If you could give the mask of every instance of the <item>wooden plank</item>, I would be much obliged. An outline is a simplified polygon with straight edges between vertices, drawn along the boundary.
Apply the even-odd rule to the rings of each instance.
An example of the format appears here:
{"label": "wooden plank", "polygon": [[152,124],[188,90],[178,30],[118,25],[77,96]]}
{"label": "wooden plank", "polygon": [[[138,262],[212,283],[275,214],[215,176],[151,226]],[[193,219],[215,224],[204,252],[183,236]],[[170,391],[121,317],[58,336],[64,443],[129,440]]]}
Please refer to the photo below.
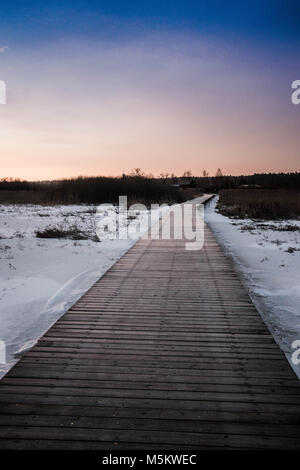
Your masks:
{"label": "wooden plank", "polygon": [[48,403],[42,404],[11,404],[7,403],[0,413],[11,417],[11,426],[15,415],[29,416],[55,416],[59,417],[64,416],[78,417],[115,418],[121,418],[142,419],[147,420],[146,423],[155,416],[160,420],[175,420],[179,421],[184,420],[192,421],[221,422],[232,422],[237,424],[248,423],[265,425],[270,424],[274,426],[280,424],[284,424],[299,425],[299,417],[295,414],[286,415],[288,414],[278,415],[275,411],[269,412],[264,408],[262,413],[260,406],[253,410],[240,410],[239,412],[227,410],[220,411],[215,409],[198,409],[196,414],[194,409],[179,410],[175,408],[146,408],[95,406],[84,406],[68,404],[52,404]]}
{"label": "wooden plank", "polygon": [[[190,445],[204,447],[243,449],[273,449],[275,445],[277,449],[283,449],[298,450],[299,439],[296,437],[284,436],[284,429],[281,436],[266,436],[262,433],[260,436],[247,434],[229,434],[220,432],[211,434],[207,433],[177,432],[172,429],[168,431],[136,430],[126,429],[128,430],[106,429],[101,429],[102,442],[110,443],[110,446],[113,442],[136,443],[140,443],[147,447],[148,444],[164,444],[168,446],[178,445],[179,446]],[[58,441],[61,439],[65,440],[67,434],[69,440],[84,441],[89,449],[89,442],[99,442],[98,433],[95,429],[91,428],[78,429],[74,427],[65,428],[61,427],[41,427],[5,426],[0,428],[0,438],[9,439],[28,439],[33,440],[42,439],[47,440],[49,439]],[[109,443],[107,447],[109,450]]]}
{"label": "wooden plank", "polygon": [[[121,430],[128,429],[139,431],[144,429],[144,417],[137,418],[103,417],[99,418],[94,416],[86,417],[78,417],[77,415],[65,416],[59,416],[53,415],[49,416],[35,415],[15,415],[12,420],[11,415],[0,415],[0,436],[3,427],[11,426],[10,428],[23,426],[26,427],[40,428],[55,427],[59,419],[61,428],[83,429],[87,428],[96,430],[109,429]],[[225,433],[235,435],[245,435],[244,423],[239,423],[222,421],[186,420],[171,419],[167,420],[150,418],[147,421],[147,430],[152,432],[169,431],[172,427],[176,432],[185,433],[197,433],[201,435]],[[257,424],[249,423],[246,431],[250,435],[277,436],[283,431],[286,437],[297,438],[299,430],[298,425],[288,424],[290,425],[280,424],[276,427],[265,424]]]}

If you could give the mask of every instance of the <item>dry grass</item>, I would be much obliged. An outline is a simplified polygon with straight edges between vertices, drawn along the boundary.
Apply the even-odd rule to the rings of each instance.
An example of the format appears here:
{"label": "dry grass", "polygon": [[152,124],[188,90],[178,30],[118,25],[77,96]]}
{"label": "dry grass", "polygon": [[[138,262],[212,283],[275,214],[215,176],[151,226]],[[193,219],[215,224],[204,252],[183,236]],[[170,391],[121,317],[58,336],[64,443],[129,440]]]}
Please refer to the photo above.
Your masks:
{"label": "dry grass", "polygon": [[221,214],[231,217],[240,218],[247,218],[263,220],[275,220],[296,219],[300,218],[300,190],[278,190],[248,189],[234,189],[232,190],[222,190],[219,194],[219,200],[217,208]]}
{"label": "dry grass", "polygon": [[35,234],[37,238],[69,239],[74,240],[88,240],[88,239],[99,242],[99,240],[96,236],[92,236],[80,230],[76,225],[66,228],[61,225],[59,226],[49,226],[42,230],[36,230]]}
{"label": "dry grass", "polygon": [[29,190],[20,190],[16,191],[10,190],[0,190],[0,204],[43,204],[44,200],[40,192]]}

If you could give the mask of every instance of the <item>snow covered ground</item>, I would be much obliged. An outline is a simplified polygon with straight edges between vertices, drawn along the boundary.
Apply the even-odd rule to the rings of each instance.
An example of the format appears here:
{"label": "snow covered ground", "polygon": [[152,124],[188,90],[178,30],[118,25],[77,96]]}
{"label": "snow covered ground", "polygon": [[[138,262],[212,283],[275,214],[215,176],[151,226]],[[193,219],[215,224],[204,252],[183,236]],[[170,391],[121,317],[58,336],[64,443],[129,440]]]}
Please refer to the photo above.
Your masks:
{"label": "snow covered ground", "polygon": [[[132,238],[110,240],[112,228],[109,222],[113,220],[115,212],[108,207],[104,207],[95,215],[96,207],[84,205],[52,206],[22,205],[0,205],[0,340],[6,343],[7,365],[0,364],[0,377],[12,366],[20,355],[34,344],[39,337],[102,275],[131,247],[139,236],[139,231],[131,230]],[[66,230],[75,228],[87,238],[82,240],[37,238],[35,232],[50,226]],[[130,215],[130,225],[137,225],[141,219],[147,218],[149,211],[137,211]],[[96,223],[105,216],[108,222],[102,225],[100,236],[101,242],[96,236]],[[153,209],[151,221],[155,222],[160,217],[160,211]],[[119,231],[124,234],[126,221]]]}
{"label": "snow covered ground", "polygon": [[291,356],[295,350],[290,347],[294,340],[300,340],[300,221],[296,220],[255,222],[251,220],[231,219],[220,214],[215,211],[217,198],[215,198],[206,205],[205,218],[208,224],[213,231],[217,239],[224,247],[226,252],[233,257],[248,289],[251,297],[268,326],[276,341],[280,346],[300,379],[300,365],[291,364]]}

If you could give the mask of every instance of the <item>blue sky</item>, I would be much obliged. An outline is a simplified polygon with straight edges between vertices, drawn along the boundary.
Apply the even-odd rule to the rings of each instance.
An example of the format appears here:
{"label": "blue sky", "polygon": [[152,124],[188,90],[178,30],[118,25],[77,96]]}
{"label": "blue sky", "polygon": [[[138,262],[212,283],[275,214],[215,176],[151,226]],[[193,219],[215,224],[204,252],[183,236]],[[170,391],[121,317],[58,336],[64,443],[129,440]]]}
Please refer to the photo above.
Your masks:
{"label": "blue sky", "polygon": [[235,174],[259,171],[299,171],[299,139],[300,109],[290,103],[290,86],[292,81],[300,78],[300,3],[295,1],[182,1],[147,0],[133,1],[74,1],[15,1],[1,5],[0,28],[0,78],[7,83],[7,105],[0,109],[1,164],[6,176],[42,178],[94,173],[119,174],[137,165],[156,174],[162,171],[182,172],[187,169],[199,174],[205,166],[212,174],[219,165],[227,172]]}
{"label": "blue sky", "polygon": [[[68,1],[64,0],[47,2],[35,1],[14,1],[1,4],[1,23],[10,40],[15,41],[26,39],[30,41],[38,34],[41,40],[57,35],[74,34],[80,34],[90,36],[106,34],[110,36],[125,34],[131,35],[140,34],[144,31],[170,28],[178,30],[182,29],[245,38],[254,41],[264,38],[277,41],[292,38],[299,40],[300,15],[300,7],[299,2],[292,0],[254,0],[247,2],[232,0],[222,2],[215,0],[206,1],[192,0],[187,1],[169,0],[160,0],[118,1],[114,0],[82,1],[78,0]],[[110,26],[110,19],[119,20],[119,31]]]}

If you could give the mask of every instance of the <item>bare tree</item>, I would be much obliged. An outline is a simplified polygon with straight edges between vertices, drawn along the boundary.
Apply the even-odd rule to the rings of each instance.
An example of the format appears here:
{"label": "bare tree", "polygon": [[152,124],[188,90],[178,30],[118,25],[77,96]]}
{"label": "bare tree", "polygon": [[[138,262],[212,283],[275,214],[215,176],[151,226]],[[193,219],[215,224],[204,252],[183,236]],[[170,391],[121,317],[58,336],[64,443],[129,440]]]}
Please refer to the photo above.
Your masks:
{"label": "bare tree", "polygon": [[209,176],[209,172],[204,169],[203,172],[203,177],[208,177]]}
{"label": "bare tree", "polygon": [[219,177],[224,176],[223,172],[221,168],[218,168],[216,172],[216,177]]}
{"label": "bare tree", "polygon": [[192,172],[189,170],[185,171],[184,170],[183,177],[192,177]]}
{"label": "bare tree", "polygon": [[141,177],[144,176],[144,172],[140,169],[142,168],[133,168],[135,169],[131,170],[130,175],[131,176]]}

